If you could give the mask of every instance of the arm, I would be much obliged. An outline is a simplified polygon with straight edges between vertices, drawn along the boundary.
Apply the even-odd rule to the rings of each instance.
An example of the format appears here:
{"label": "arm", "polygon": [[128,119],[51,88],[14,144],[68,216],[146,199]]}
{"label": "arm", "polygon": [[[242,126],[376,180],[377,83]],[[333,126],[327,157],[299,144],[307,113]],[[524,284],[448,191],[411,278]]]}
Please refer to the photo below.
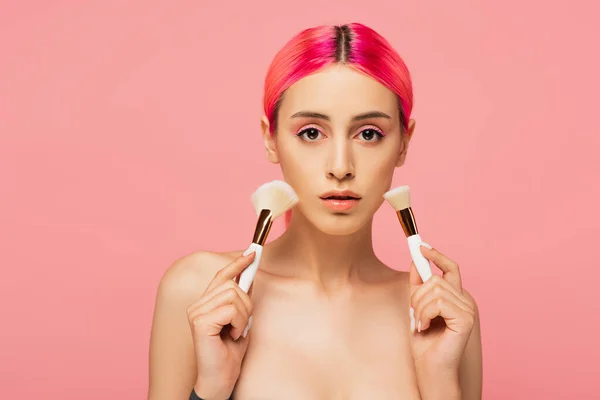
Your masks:
{"label": "arm", "polygon": [[211,265],[204,260],[209,256],[203,252],[183,258],[177,261],[166,271],[159,284],[156,300],[151,332],[149,355],[149,379],[148,400],[187,400],[195,383],[196,375],[196,363],[191,332],[186,313],[187,307],[201,296],[213,275],[210,270],[200,265]]}
{"label": "arm", "polygon": [[[420,333],[414,336],[411,344],[417,370],[417,374],[420,378],[419,387],[424,400],[442,399],[447,400],[480,400],[482,396],[482,356],[479,314],[477,305],[471,294],[463,288],[458,264],[430,246],[422,246],[422,254],[442,271],[443,275],[434,275],[424,283],[417,272],[415,265],[411,264],[410,276],[411,292],[411,305],[414,309],[414,320],[419,321]],[[441,316],[446,325],[430,331],[432,320]]]}

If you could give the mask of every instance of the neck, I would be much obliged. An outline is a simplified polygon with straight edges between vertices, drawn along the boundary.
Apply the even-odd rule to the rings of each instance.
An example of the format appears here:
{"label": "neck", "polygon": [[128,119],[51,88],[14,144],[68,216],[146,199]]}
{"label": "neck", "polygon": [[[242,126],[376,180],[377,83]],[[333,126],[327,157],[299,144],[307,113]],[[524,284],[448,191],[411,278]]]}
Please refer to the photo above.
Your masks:
{"label": "neck", "polygon": [[367,223],[358,231],[349,235],[329,235],[319,230],[299,213],[294,216],[284,233],[272,243],[272,248],[280,257],[292,261],[286,264],[290,266],[289,275],[313,281],[325,288],[331,288],[342,285],[355,278],[360,278],[365,267],[372,265],[376,259],[372,244],[372,220]]}

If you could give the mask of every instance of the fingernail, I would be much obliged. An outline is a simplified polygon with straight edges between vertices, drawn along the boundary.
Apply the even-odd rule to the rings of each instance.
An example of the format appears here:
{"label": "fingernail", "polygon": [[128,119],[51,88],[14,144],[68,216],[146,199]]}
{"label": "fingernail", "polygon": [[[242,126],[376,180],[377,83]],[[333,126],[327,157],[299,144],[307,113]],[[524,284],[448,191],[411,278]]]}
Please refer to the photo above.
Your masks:
{"label": "fingernail", "polygon": [[255,250],[251,248],[247,249],[243,254],[243,256],[249,256],[255,252]]}
{"label": "fingernail", "polygon": [[410,329],[411,333],[414,332],[415,328],[414,310],[411,306],[410,311]]}
{"label": "fingernail", "polygon": [[429,249],[432,249],[432,246],[425,242],[421,241],[420,245]]}
{"label": "fingernail", "polygon": [[419,321],[417,326],[418,332],[421,332],[421,321]]}
{"label": "fingernail", "polygon": [[252,324],[252,316],[250,316],[246,327],[245,328],[242,335],[244,338],[246,337],[249,330]]}

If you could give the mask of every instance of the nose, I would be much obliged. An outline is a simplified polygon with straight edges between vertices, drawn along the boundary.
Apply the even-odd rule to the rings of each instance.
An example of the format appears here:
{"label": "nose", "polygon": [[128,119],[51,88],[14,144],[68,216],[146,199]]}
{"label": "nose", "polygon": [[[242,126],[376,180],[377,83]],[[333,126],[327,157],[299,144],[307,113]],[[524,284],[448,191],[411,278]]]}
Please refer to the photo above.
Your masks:
{"label": "nose", "polygon": [[328,160],[327,171],[327,177],[342,180],[352,179],[355,175],[355,170],[353,160],[352,147],[350,142],[347,137],[339,137],[332,141],[332,146]]}

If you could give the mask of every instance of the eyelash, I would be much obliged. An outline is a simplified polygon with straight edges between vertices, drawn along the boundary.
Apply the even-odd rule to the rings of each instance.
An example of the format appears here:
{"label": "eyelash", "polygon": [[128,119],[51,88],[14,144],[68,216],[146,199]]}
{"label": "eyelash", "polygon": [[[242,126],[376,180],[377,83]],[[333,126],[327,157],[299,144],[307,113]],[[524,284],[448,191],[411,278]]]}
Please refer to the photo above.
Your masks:
{"label": "eyelash", "polygon": [[314,142],[318,140],[310,140],[304,137],[309,130],[313,129],[319,133],[320,135],[324,135],[323,134],[318,128],[311,126],[307,126],[302,128],[296,133],[296,136],[301,138],[301,139],[306,141],[309,142]]}
{"label": "eyelash", "polygon": [[[361,132],[357,135],[363,134],[365,131],[369,131],[369,130],[373,131],[378,138],[378,139],[374,141],[378,141],[382,139],[385,135],[383,132],[378,129],[374,127],[369,127],[359,131]],[[368,142],[372,142],[372,140],[368,140],[370,141],[365,141]]]}
{"label": "eyelash", "polygon": [[[305,138],[306,133],[311,129],[316,130],[319,134],[324,135],[321,131],[315,127],[311,126],[307,126],[300,129],[295,135],[299,137],[308,142],[315,142],[319,139],[309,140]],[[373,131],[378,138],[376,141],[371,140],[363,140],[366,142],[375,142],[381,140],[386,135],[382,131],[377,128],[373,127],[367,127],[359,132],[357,135],[358,136],[369,130]]]}

